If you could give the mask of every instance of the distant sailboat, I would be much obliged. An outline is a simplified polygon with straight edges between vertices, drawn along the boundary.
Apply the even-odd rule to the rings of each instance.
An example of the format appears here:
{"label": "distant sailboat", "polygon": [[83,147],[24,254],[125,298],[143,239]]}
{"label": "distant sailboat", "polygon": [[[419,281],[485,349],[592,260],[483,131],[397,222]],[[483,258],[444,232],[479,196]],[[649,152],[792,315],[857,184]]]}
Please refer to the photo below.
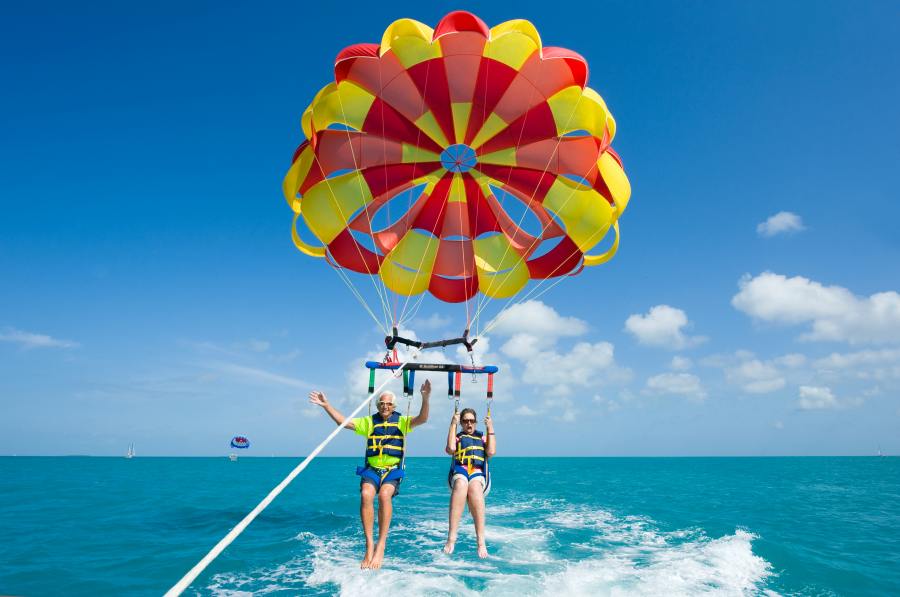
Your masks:
{"label": "distant sailboat", "polygon": [[237,460],[238,459],[238,455],[234,453],[229,454],[229,458],[232,462]]}
{"label": "distant sailboat", "polygon": [[129,459],[134,458],[135,454],[134,445],[134,443],[131,443],[125,456],[126,459]]}

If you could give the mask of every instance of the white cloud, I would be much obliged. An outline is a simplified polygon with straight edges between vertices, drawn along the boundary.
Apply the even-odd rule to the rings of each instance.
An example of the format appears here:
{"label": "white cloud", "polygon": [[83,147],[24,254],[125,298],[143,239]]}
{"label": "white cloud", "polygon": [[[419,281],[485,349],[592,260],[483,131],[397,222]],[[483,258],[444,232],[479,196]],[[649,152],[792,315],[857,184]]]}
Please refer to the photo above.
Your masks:
{"label": "white cloud", "polygon": [[782,324],[810,324],[811,330],[800,339],[815,341],[843,341],[851,343],[900,343],[900,294],[892,291],[877,293],[867,297],[856,296],[845,288],[837,286],[827,286],[800,276],[791,278],[770,272],[765,272],[755,277],[746,274],[739,282],[740,291],[732,299],[732,305],[737,309],[760,321]]}
{"label": "white cloud", "polygon": [[737,361],[734,354],[717,353],[705,356],[699,359],[698,362],[701,366],[717,368],[723,368]]}
{"label": "white cloud", "polygon": [[778,365],[783,366],[787,368],[794,369],[800,368],[806,364],[808,360],[805,355],[797,353],[791,353],[776,358],[772,361]]}
{"label": "white cloud", "polygon": [[674,356],[670,363],[670,369],[677,371],[683,371],[691,369],[693,365],[691,359],[684,357],[678,356]]}
{"label": "white cloud", "polygon": [[815,370],[821,375],[833,379],[850,378],[881,381],[882,380],[900,379],[900,349],[883,349],[881,350],[865,350],[848,353],[833,353],[826,357],[815,360],[812,365]]}
{"label": "white cloud", "polygon": [[686,397],[690,399],[699,400],[705,399],[707,395],[703,387],[699,378],[695,375],[687,373],[664,373],[649,378],[646,383],[646,392],[661,395],[677,395]]}
{"label": "white cloud", "polygon": [[[703,365],[721,369],[728,383],[738,387],[747,394],[767,394],[791,388],[790,392],[798,392],[800,388],[806,388],[802,408],[807,410],[813,408],[817,388],[827,387],[834,394],[845,396],[840,399],[835,398],[836,408],[848,408],[861,405],[868,398],[876,395],[882,391],[881,384],[894,391],[898,387],[896,380],[900,380],[900,349],[885,349],[881,350],[866,350],[844,354],[834,353],[826,357],[814,359],[800,353],[791,353],[768,359],[761,359],[747,351],[738,351],[732,355],[723,354],[706,357],[700,361]],[[826,404],[820,399],[820,404]]]}
{"label": "white cloud", "polygon": [[531,300],[513,306],[502,314],[492,329],[496,334],[509,336],[524,333],[539,337],[544,342],[551,342],[560,337],[571,337],[583,335],[589,330],[586,322],[577,318],[562,316],[552,308],[539,301]]}
{"label": "white cloud", "polygon": [[613,399],[607,399],[606,397],[599,395],[595,395],[592,400],[601,408],[605,408],[606,412],[612,413],[617,411],[621,409],[621,403]]}
{"label": "white cloud", "polygon": [[531,334],[520,333],[512,336],[501,348],[501,352],[513,358],[521,360],[527,360],[535,356],[540,353],[540,338]]}
{"label": "white cloud", "polygon": [[633,314],[625,321],[625,329],[633,335],[642,344],[661,347],[676,350],[695,346],[707,340],[704,336],[687,336],[683,331],[691,326],[686,314],[683,310],[666,305],[658,305],[651,308],[646,315]]}
{"label": "white cloud", "polygon": [[230,363],[210,363],[209,368],[221,374],[246,382],[253,383],[259,385],[274,386],[282,386],[294,388],[302,390],[309,390],[316,386],[312,383],[296,378],[273,373],[262,369]]}
{"label": "white cloud", "polygon": [[298,349],[294,349],[290,351],[285,353],[280,353],[274,356],[272,359],[275,363],[279,363],[281,364],[290,362],[295,360],[301,355],[301,351]]}
{"label": "white cloud", "polygon": [[8,328],[7,330],[0,334],[0,341],[8,342],[18,344],[21,348],[26,350],[38,348],[74,348],[79,347],[78,343],[73,341],[58,339],[42,334],[28,332],[12,328]]}
{"label": "white cloud", "polygon": [[522,381],[529,385],[549,388],[549,392],[558,396],[565,396],[572,392],[573,387],[582,387],[603,382],[619,383],[630,379],[631,371],[616,365],[614,358],[614,346],[608,342],[578,342],[568,351],[559,349],[556,345],[559,337],[583,335],[587,330],[587,324],[576,318],[563,316],[551,308],[537,301],[531,301],[511,308],[500,332],[509,336],[500,348],[502,354],[522,363]]}
{"label": "white cloud", "polygon": [[805,227],[800,216],[791,212],[782,211],[768,218],[765,222],[761,223],[757,226],[757,233],[763,237],[771,237],[776,235],[802,231]]}
{"label": "white cloud", "polygon": [[618,398],[620,402],[625,402],[625,403],[633,401],[637,397],[632,390],[628,388],[623,388],[619,393]]}
{"label": "white cloud", "polygon": [[562,422],[569,423],[573,423],[577,420],[579,412],[574,406],[573,400],[563,397],[552,400],[544,400],[543,407],[546,413],[553,413],[553,419]]}
{"label": "white cloud", "polygon": [[271,346],[269,341],[252,339],[248,343],[249,349],[254,352],[265,352],[269,350],[270,346]]}
{"label": "white cloud", "polygon": [[774,392],[785,387],[786,381],[778,369],[773,364],[755,359],[751,359],[742,362],[725,370],[727,380],[731,383],[740,386],[744,392],[755,394],[762,394]]}
{"label": "white cloud", "polygon": [[589,343],[580,341],[569,352],[541,351],[526,358],[522,380],[527,384],[550,387],[555,394],[562,395],[570,394],[573,386],[584,387],[605,381],[622,382],[630,378],[631,371],[617,366],[614,359],[614,346],[608,342]]}
{"label": "white cloud", "polygon": [[866,350],[843,354],[837,353],[833,353],[826,357],[819,359],[814,362],[815,367],[821,369],[844,369],[875,365],[900,365],[900,349],[884,349],[880,350]]}
{"label": "white cloud", "polygon": [[781,390],[787,386],[789,377],[796,382],[809,376],[810,372],[808,367],[809,359],[804,355],[797,353],[791,353],[768,360],[759,359],[751,351],[739,350],[732,354],[720,354],[707,356],[700,361],[702,365],[722,369],[728,383],[739,387],[744,392],[750,394],[765,394]]}
{"label": "white cloud", "polygon": [[779,420],[777,420],[773,422],[773,426],[775,429],[782,430],[784,429],[784,425],[783,421]]}
{"label": "white cloud", "polygon": [[409,327],[420,330],[438,330],[446,328],[452,323],[452,319],[448,316],[444,316],[437,313],[433,313],[428,318],[417,318],[410,322]]}
{"label": "white cloud", "polygon": [[320,417],[323,415],[322,410],[320,407],[310,404],[305,398],[302,400],[298,400],[293,403],[293,407],[295,411],[305,418],[315,419]]}
{"label": "white cloud", "polygon": [[528,417],[535,416],[539,413],[526,405],[522,405],[517,408],[513,411],[513,414],[519,416],[526,416]]}
{"label": "white cloud", "polygon": [[798,407],[803,410],[811,410],[834,409],[839,406],[837,400],[829,387],[800,386],[799,393]]}

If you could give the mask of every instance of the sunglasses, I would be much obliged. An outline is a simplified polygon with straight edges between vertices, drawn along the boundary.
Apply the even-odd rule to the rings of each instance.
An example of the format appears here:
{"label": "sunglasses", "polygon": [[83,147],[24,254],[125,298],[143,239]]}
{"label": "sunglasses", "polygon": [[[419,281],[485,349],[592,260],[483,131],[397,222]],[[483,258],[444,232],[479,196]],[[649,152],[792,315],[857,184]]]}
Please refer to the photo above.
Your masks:
{"label": "sunglasses", "polygon": [[470,424],[468,423],[474,424],[476,421],[476,419],[463,419],[460,421],[464,424]]}

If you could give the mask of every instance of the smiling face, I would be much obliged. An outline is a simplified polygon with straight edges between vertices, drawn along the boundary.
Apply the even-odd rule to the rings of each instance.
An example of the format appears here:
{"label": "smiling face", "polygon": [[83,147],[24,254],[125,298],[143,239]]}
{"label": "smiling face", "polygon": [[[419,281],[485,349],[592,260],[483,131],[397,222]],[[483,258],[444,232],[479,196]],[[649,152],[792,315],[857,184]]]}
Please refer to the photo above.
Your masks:
{"label": "smiling face", "polygon": [[395,398],[393,393],[385,392],[380,395],[376,404],[379,413],[384,417],[389,416],[394,410],[394,404]]}

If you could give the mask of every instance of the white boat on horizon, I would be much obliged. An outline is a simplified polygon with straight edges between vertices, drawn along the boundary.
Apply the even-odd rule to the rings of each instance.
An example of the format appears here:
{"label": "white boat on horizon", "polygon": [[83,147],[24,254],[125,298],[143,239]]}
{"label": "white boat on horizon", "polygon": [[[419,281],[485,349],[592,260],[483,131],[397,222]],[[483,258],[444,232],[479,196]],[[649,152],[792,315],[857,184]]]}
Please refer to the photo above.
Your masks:
{"label": "white boat on horizon", "polygon": [[233,453],[229,455],[229,460],[233,462],[238,460],[238,455],[234,453]]}
{"label": "white boat on horizon", "polygon": [[135,457],[134,443],[130,443],[129,447],[125,456],[126,459],[130,459]]}

